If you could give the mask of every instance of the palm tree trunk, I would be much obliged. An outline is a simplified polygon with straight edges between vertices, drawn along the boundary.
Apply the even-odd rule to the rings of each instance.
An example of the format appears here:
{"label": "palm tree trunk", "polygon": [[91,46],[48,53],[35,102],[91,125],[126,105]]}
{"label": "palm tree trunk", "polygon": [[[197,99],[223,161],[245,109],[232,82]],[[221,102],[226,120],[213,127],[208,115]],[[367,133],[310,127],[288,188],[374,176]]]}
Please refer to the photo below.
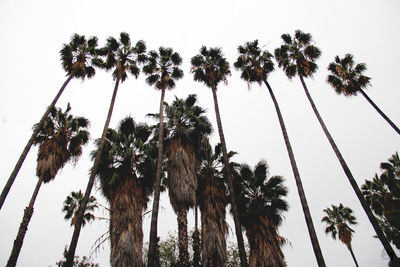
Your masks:
{"label": "palm tree trunk", "polygon": [[192,236],[193,242],[193,267],[198,267],[200,266],[201,258],[201,254],[200,233],[198,227],[198,213],[197,200],[196,198],[196,203],[194,207],[195,219],[195,229]]}
{"label": "palm tree trunk", "polygon": [[360,90],[361,93],[366,99],[375,109],[392,127],[400,136],[400,129],[386,116],[383,112],[369,97],[365,92],[364,90]]}
{"label": "palm tree trunk", "polygon": [[25,147],[16,164],[0,196],[0,211],[1,209],[3,204],[14,181],[27,155],[33,143],[43,124],[45,120],[48,116],[51,110],[55,105],[65,88],[73,77],[71,74],[64,83],[59,90],[59,91],[48,108],[47,109],[39,122],[36,126],[33,133]]}
{"label": "palm tree trunk", "polygon": [[188,244],[188,240],[187,223],[188,225],[187,216],[187,211],[185,207],[180,207],[178,213],[177,219],[178,223],[178,236],[179,258],[179,262],[180,266],[185,267],[189,267],[189,261]]}
{"label": "palm tree trunk", "polygon": [[238,245],[241,263],[241,267],[247,267],[247,259],[245,250],[244,245],[241,223],[240,222],[238,209],[236,201],[236,197],[234,192],[232,175],[231,173],[226,145],[220,116],[217,97],[216,93],[216,89],[215,85],[212,89],[214,104],[216,115],[217,124],[220,138],[222,148],[225,170],[228,182],[228,186],[231,198],[230,197],[233,213],[233,217],[235,225],[235,229]]}
{"label": "palm tree trunk", "polygon": [[359,267],[358,263],[356,259],[352,249],[350,245],[348,248],[355,263],[356,267]]}
{"label": "palm tree trunk", "polygon": [[158,255],[157,250],[158,246],[157,235],[157,230],[158,214],[160,195],[160,191],[161,177],[163,157],[163,134],[164,130],[163,119],[164,101],[165,93],[165,88],[163,88],[161,92],[160,107],[159,111],[160,117],[160,123],[158,143],[159,145],[157,164],[156,179],[154,189],[154,195],[152,213],[150,235],[149,241],[148,262],[148,267],[155,267],[156,262],[156,255]]}
{"label": "palm tree trunk", "polygon": [[115,102],[120,80],[121,79],[117,78],[110,105],[106,121],[104,127],[99,146],[98,148],[93,166],[91,170],[90,176],[86,190],[77,214],[77,220],[75,225],[73,234],[67,255],[66,261],[63,267],[72,267],[76,248],[79,237],[84,215],[95,179],[96,175],[100,162],[101,156],[105,141],[106,136],[109,126]]}
{"label": "palm tree trunk", "polygon": [[28,207],[26,207],[24,211],[24,215],[21,223],[19,229],[16,239],[15,239],[12,251],[7,263],[6,267],[12,267],[16,266],[17,261],[22,247],[24,238],[28,228],[28,225],[32,216],[34,211],[33,207],[43,180],[43,178],[39,178],[29,204]]}
{"label": "palm tree trunk", "polygon": [[280,124],[282,132],[287,149],[289,156],[299,195],[302,207],[308,230],[312,245],[317,261],[319,267],[326,266],[324,260],[319,243],[315,230],[312,219],[303,187],[302,183],[293,152],[286,129],[284,121],[277,101],[274,95],[273,91],[268,82],[264,80],[272,99],[275,107]]}
{"label": "palm tree trunk", "polygon": [[364,198],[351,172],[332,137],[329,132],[318,111],[310,95],[302,75],[299,75],[302,84],[308,99],[317,118],[324,132],[342,167],[350,183],[370,221],[378,237],[387,253],[391,259],[398,259],[393,249],[390,245],[388,241],[371,210]]}

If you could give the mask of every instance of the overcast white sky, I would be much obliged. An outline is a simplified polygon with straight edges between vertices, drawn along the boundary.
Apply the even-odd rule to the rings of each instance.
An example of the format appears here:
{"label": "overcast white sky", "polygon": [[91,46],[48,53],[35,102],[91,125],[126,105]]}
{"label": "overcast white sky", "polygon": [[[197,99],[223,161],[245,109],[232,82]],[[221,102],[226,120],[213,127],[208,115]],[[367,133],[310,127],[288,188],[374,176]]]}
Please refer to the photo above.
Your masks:
{"label": "overcast white sky", "polygon": [[[281,45],[280,34],[293,33],[297,29],[310,33],[323,54],[318,61],[319,69],[314,78],[306,82],[317,106],[359,185],[379,171],[379,165],[399,149],[400,137],[372,108],[361,96],[350,98],[338,96],[326,82],[327,67],[336,55],[354,54],[356,62],[367,62],[367,73],[372,79],[368,94],[396,124],[400,124],[399,102],[400,92],[398,83],[400,51],[400,4],[397,0],[377,1],[319,1],[225,1],[91,1],[41,1],[1,0],[0,5],[0,158],[0,188],[4,186],[22,150],[30,136],[33,124],[37,122],[65,79],[58,52],[74,33],[98,36],[101,45],[108,36],[118,36],[121,31],[129,32],[133,41],[144,40],[150,50],[162,46],[171,47],[183,57],[184,78],[178,82],[175,90],[166,92],[166,101],[171,102],[175,95],[182,98],[194,93],[198,95],[201,106],[207,109],[210,120],[216,126],[211,91],[195,81],[190,73],[190,58],[197,54],[201,45],[221,47],[232,66],[237,56],[237,46],[258,38],[260,44],[270,51]],[[353,248],[360,266],[368,267],[387,266],[387,261],[382,256],[382,247],[375,237],[371,227],[313,113],[298,79],[289,81],[280,69],[270,75],[270,83],[280,104],[292,144],[322,250],[327,266],[354,266],[350,254],[343,244],[324,234],[324,227],[320,222],[325,207],[341,203],[353,209],[360,224],[354,228]],[[279,232],[292,243],[283,250],[289,266],[317,266],[313,253],[288,157],[274,108],[265,87],[253,86],[250,92],[245,82],[240,80],[239,73],[233,69],[228,85],[217,88],[221,113],[228,149],[240,153],[234,158],[238,162],[246,162],[253,166],[261,159],[268,160],[272,175],[283,175],[290,192],[288,200],[291,207]],[[64,246],[69,244],[73,229],[63,220],[62,203],[69,192],[86,188],[89,169],[92,165],[88,155],[94,148],[91,142],[75,169],[68,164],[52,183],[42,185],[17,266],[53,266],[62,256]],[[113,87],[112,75],[99,70],[94,78],[83,82],[73,79],[56,106],[64,108],[70,101],[73,114],[86,116],[91,122],[92,141],[101,135]],[[37,180],[35,175],[37,148],[32,148],[0,212],[0,266],[6,265],[23,214],[23,208],[27,206]],[[158,112],[160,93],[145,84],[142,74],[137,80],[131,77],[120,86],[111,125],[115,128],[121,119],[130,114],[137,121],[146,122],[145,114]],[[109,228],[104,221],[96,221],[82,230],[76,255],[88,255],[93,242]],[[159,233],[163,238],[170,231],[176,230],[176,221],[165,194],[162,198]],[[109,266],[109,242],[93,260],[102,266]],[[144,222],[145,239],[147,241],[150,221],[148,215]],[[94,193],[102,203],[107,204],[96,189]],[[212,139],[214,145],[219,140],[216,131]],[[235,240],[230,231],[229,239]]]}

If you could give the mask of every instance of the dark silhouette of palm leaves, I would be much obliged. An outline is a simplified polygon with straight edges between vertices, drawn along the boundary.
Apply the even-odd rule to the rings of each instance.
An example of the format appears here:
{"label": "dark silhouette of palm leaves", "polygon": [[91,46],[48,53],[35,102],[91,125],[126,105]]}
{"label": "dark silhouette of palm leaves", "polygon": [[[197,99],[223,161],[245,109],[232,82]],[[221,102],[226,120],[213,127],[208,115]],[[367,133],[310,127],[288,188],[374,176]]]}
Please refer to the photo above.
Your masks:
{"label": "dark silhouette of palm leaves", "polygon": [[296,75],[300,75],[304,77],[311,77],[316,71],[318,67],[315,61],[320,57],[321,53],[320,49],[312,44],[312,37],[310,33],[304,33],[300,30],[296,30],[293,38],[288,34],[284,34],[281,36],[283,43],[280,48],[275,49],[274,54],[279,66],[283,69],[288,78],[291,79]]}
{"label": "dark silhouette of palm leaves", "polygon": [[128,72],[129,73],[137,78],[140,72],[139,64],[145,63],[146,59],[146,46],[144,42],[140,40],[133,46],[132,46],[129,34],[121,31],[119,41],[118,41],[113,37],[109,37],[107,40],[106,46],[100,49],[98,53],[105,58],[105,60],[101,59],[95,61],[96,65],[105,69],[108,70],[114,69],[113,74],[114,80],[121,80],[121,82],[124,82],[128,76]]}
{"label": "dark silhouette of palm leaves", "polygon": [[[83,195],[83,194],[80,189],[79,191],[74,191],[70,193],[70,194],[65,200],[63,204],[63,208],[62,210],[65,214],[64,219],[67,220],[71,219],[71,226],[75,224],[77,212],[82,201]],[[94,196],[90,196],[86,210],[87,211],[84,215],[84,219],[82,225],[83,226],[85,226],[87,222],[89,222],[95,219],[95,217],[91,212],[95,210],[98,206],[97,204],[97,200]]]}

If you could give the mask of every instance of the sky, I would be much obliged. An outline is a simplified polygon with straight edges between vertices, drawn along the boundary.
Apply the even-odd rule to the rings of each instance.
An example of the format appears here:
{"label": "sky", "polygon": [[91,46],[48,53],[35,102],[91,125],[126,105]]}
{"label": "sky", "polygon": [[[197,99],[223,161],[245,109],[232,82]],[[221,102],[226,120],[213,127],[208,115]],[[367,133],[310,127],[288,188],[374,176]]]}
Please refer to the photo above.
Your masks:
{"label": "sky", "polygon": [[[366,75],[372,78],[367,93],[396,124],[400,125],[399,101],[400,93],[398,82],[400,53],[398,46],[400,39],[400,2],[393,0],[378,1],[364,0],[244,1],[179,1],[95,1],[91,0],[51,1],[1,0],[0,5],[0,187],[4,186],[31,133],[32,126],[38,121],[66,78],[60,62],[59,51],[74,33],[98,37],[101,46],[109,36],[118,37],[122,30],[130,34],[132,41],[145,40],[149,51],[160,46],[171,47],[182,56],[184,75],[174,90],[167,91],[165,100],[170,103],[177,97],[184,98],[189,94],[197,94],[201,106],[205,108],[215,131],[210,141],[215,144],[219,141],[211,91],[202,84],[194,81],[190,69],[190,59],[199,52],[200,46],[221,47],[232,68],[228,83],[218,86],[218,96],[223,126],[228,150],[236,151],[235,161],[253,166],[261,159],[268,161],[271,175],[283,175],[289,190],[287,200],[290,207],[278,232],[291,242],[282,249],[289,266],[317,266],[309,238],[286,148],[273,104],[264,86],[253,85],[250,89],[232,66],[237,57],[237,46],[258,39],[261,46],[271,52],[282,44],[280,36],[285,33],[293,34],[298,29],[311,34],[322,55],[317,62],[319,69],[312,79],[306,79],[306,83],[320,113],[360,186],[379,172],[379,164],[399,150],[400,137],[373,109],[362,96],[348,98],[336,94],[326,82],[327,67],[336,55],[353,54],[355,61],[367,63]],[[345,245],[325,234],[321,220],[324,208],[341,203],[353,209],[358,222],[353,238],[353,249],[360,266],[369,267],[387,266],[387,259],[380,244],[339,163],[310,107],[298,78],[289,81],[278,66],[268,79],[280,105],[292,145],[322,252],[327,266],[354,266],[352,259]],[[93,141],[100,137],[106,117],[114,83],[111,74],[99,70],[94,78],[84,81],[72,79],[56,106],[64,108],[70,103],[74,115],[87,117],[90,121],[91,141],[76,166],[67,165],[52,182],[42,186],[35,204],[35,210],[18,261],[18,266],[53,266],[62,256],[63,249],[70,241],[73,230],[61,211],[63,202],[70,191],[85,190],[92,164],[88,154],[94,149]],[[37,148],[33,147],[29,153],[0,212],[0,267],[6,264],[25,209],[38,179],[35,175]],[[160,93],[146,84],[144,74],[137,79],[130,77],[120,86],[110,127],[115,128],[121,119],[130,115],[138,122],[156,123],[146,118],[145,114],[158,112]],[[76,255],[88,256],[95,241],[108,230],[107,222],[101,219],[82,228]],[[161,198],[158,234],[163,237],[177,229],[176,219],[165,192]],[[109,241],[92,258],[103,267],[109,266]],[[145,243],[148,239],[150,216],[146,216],[143,225]],[[93,193],[103,205],[108,205],[96,184]],[[230,225],[229,240],[235,241],[232,219],[228,218]],[[96,216],[108,217],[107,211],[97,210]],[[189,227],[193,227],[193,215],[189,212]]]}

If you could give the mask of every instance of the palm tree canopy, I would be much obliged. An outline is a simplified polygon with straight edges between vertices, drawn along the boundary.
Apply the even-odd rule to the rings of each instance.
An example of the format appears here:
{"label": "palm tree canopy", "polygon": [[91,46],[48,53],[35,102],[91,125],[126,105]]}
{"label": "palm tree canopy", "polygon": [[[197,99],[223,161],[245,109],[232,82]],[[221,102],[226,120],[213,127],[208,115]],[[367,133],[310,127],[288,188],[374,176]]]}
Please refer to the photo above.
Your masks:
{"label": "palm tree canopy", "polygon": [[227,76],[231,74],[229,64],[225,57],[224,57],[222,53],[221,48],[212,48],[208,49],[204,46],[200,49],[200,53],[192,58],[191,61],[192,67],[191,72],[193,72],[195,81],[203,82],[209,87],[215,89],[221,81],[227,83]]}
{"label": "palm tree canopy", "polygon": [[160,47],[158,52],[153,50],[148,53],[147,57],[147,61],[143,68],[143,72],[147,75],[146,82],[151,86],[155,85],[156,89],[171,89],[175,87],[175,80],[180,80],[183,76],[183,71],[178,67],[182,64],[182,59],[178,53],[174,52],[172,48],[168,48]]}
{"label": "palm tree canopy", "polygon": [[[101,188],[105,197],[110,201],[114,198],[115,191],[121,183],[127,179],[135,179],[142,186],[146,198],[151,194],[155,175],[155,162],[154,158],[157,152],[154,146],[148,142],[151,132],[150,128],[145,124],[137,124],[130,116],[122,120],[117,130],[111,129],[108,130],[104,147],[101,158],[101,163],[99,168],[97,174],[100,179]],[[95,158],[96,150],[92,152],[92,157]]]}
{"label": "palm tree canopy", "polygon": [[331,208],[327,208],[323,210],[327,215],[323,217],[321,221],[326,223],[325,233],[329,235],[329,232],[334,240],[338,234],[340,240],[350,248],[351,244],[352,234],[355,231],[348,225],[353,225],[357,224],[355,216],[352,215],[353,211],[349,208],[344,206],[340,202],[339,206],[332,205],[332,210]]}
{"label": "palm tree canopy", "polygon": [[258,40],[254,40],[253,42],[246,42],[245,45],[238,47],[238,51],[239,55],[236,62],[233,64],[236,69],[241,71],[241,78],[246,81],[249,83],[256,82],[260,84],[264,81],[266,81],[268,76],[274,69],[274,64],[272,60],[273,56],[270,52],[261,50],[258,45]]}
{"label": "palm tree canopy", "polygon": [[212,132],[212,126],[205,113],[207,112],[203,108],[197,105],[197,97],[195,94],[191,94],[185,99],[180,99],[176,97],[172,104],[165,103],[165,112],[167,120],[165,129],[167,140],[180,139],[182,143],[189,143],[195,147],[195,151],[199,152],[202,137],[210,135]]}
{"label": "palm tree canopy", "polygon": [[89,138],[89,132],[86,130],[89,126],[89,121],[83,117],[75,117],[69,113],[71,109],[69,102],[67,108],[64,112],[61,109],[53,108],[40,130],[34,142],[35,145],[39,143],[37,174],[40,178],[43,174],[44,182],[48,182],[53,179],[54,179],[59,169],[63,168],[66,163],[70,161],[76,163],[82,153],[82,146],[88,142]]}
{"label": "palm tree canopy", "polygon": [[[80,189],[79,191],[73,191],[65,200],[63,204],[63,209],[61,210],[65,213],[64,220],[68,220],[72,218],[71,222],[71,226],[75,224],[77,213],[82,201],[83,197],[83,194]],[[98,207],[97,203],[97,199],[93,196],[91,196],[88,201],[88,203],[86,209],[87,212],[84,215],[84,219],[82,225],[83,226],[88,222],[89,222],[95,219],[95,216],[90,212],[93,211]]]}
{"label": "palm tree canopy", "polygon": [[342,59],[337,56],[335,57],[335,61],[329,64],[328,69],[330,73],[327,78],[327,82],[334,88],[337,94],[343,94],[347,96],[357,95],[358,91],[365,89],[370,83],[370,78],[362,74],[366,69],[366,64],[362,63],[356,64],[353,59],[353,55],[347,53]]}
{"label": "palm tree canopy", "polygon": [[104,68],[108,70],[114,69],[113,74],[114,80],[120,79],[123,83],[126,79],[129,72],[131,74],[137,78],[140,72],[139,64],[145,63],[146,59],[146,46],[144,41],[140,40],[133,47],[132,45],[130,37],[128,33],[122,32],[120,34],[119,42],[113,37],[109,37],[105,46],[98,50],[99,55],[104,56],[106,60],[100,59],[96,60],[95,62],[97,66]]}
{"label": "palm tree canopy", "polygon": [[255,165],[254,171],[248,164],[241,164],[239,169],[236,173],[236,186],[235,191],[238,195],[239,211],[242,220],[243,226],[250,226],[260,220],[260,218],[266,217],[272,225],[278,226],[281,224],[284,212],[288,210],[288,203],[282,198],[288,195],[288,188],[283,185],[284,179],[280,176],[273,176],[268,178],[269,174],[267,162],[261,161]]}
{"label": "palm tree canopy", "polygon": [[67,74],[77,78],[85,79],[85,77],[92,78],[95,74],[95,70],[90,64],[96,65],[95,64],[97,60],[97,49],[98,41],[97,37],[91,37],[87,41],[84,35],[79,35],[75,33],[72,37],[70,43],[64,44],[60,52],[61,59],[63,67]]}
{"label": "palm tree canopy", "polygon": [[318,67],[315,61],[320,57],[321,53],[320,49],[312,44],[312,37],[310,33],[304,33],[300,30],[296,30],[293,38],[288,34],[284,34],[281,36],[283,43],[280,48],[275,49],[274,53],[279,67],[282,67],[286,74],[289,79],[293,78],[296,74],[300,75],[304,77],[311,77],[316,71]]}

